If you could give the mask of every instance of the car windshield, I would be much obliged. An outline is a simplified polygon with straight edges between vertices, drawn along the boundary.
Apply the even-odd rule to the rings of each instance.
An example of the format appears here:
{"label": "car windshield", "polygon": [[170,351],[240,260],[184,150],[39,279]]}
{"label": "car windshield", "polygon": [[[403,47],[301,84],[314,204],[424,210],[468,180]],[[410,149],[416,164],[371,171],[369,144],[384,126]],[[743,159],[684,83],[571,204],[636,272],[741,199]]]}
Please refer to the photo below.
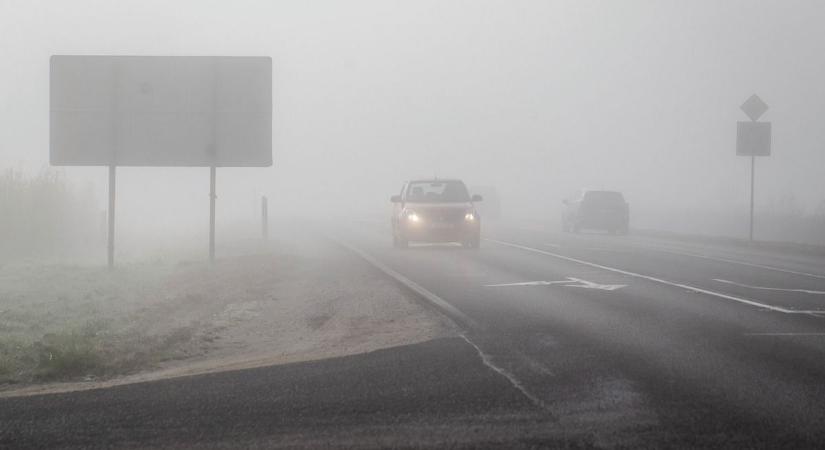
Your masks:
{"label": "car windshield", "polygon": [[583,202],[588,204],[600,206],[610,206],[624,203],[624,199],[621,193],[612,191],[591,191],[584,193]]}
{"label": "car windshield", "polygon": [[466,202],[470,200],[469,194],[463,182],[459,181],[419,181],[409,183],[407,194],[407,201],[411,202],[432,203],[461,202]]}

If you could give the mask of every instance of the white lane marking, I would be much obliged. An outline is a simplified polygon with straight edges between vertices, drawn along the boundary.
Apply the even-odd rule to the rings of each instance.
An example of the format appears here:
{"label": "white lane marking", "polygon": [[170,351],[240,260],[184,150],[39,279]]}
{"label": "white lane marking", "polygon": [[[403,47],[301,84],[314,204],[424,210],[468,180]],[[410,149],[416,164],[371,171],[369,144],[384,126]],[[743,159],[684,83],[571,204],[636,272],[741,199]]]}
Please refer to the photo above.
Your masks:
{"label": "white lane marking", "polygon": [[626,287],[626,285],[622,284],[613,285],[607,284],[600,284],[577,278],[571,277],[566,277],[568,280],[546,281],[535,281],[497,284],[492,284],[484,285],[484,287],[503,287],[526,286],[535,286],[562,285],[568,287],[574,287],[590,289],[606,290],[610,291]]}
{"label": "white lane marking", "polygon": [[774,266],[752,263],[724,258],[710,256],[708,255],[664,249],[656,246],[642,246],[648,249],[677,255],[686,256],[734,264],[750,267],[758,268],[796,275],[810,277],[820,279],[825,279],[825,275],[814,274],[806,272],[803,272],[780,268]]}
{"label": "white lane marking", "polygon": [[[768,265],[759,264],[725,258],[711,256],[709,255],[666,249],[656,245],[647,244],[633,240],[626,240],[634,246],[639,246],[646,249],[679,255],[705,259],[758,268],[797,275],[821,279],[825,279],[825,275],[791,270]],[[544,229],[533,229],[521,227],[515,227],[513,229],[531,232],[540,232],[546,234],[555,234]]]}
{"label": "white lane marking", "polygon": [[688,285],[669,281],[620,269],[602,265],[554,253],[526,246],[488,238],[487,241],[510,247],[554,257],[560,259],[621,274],[646,280],[703,294],[734,301],[755,307],[788,314],[805,314],[820,317],[819,314],[825,314],[825,311],[811,310],[794,310],[777,306],[766,304],[743,298],[703,289]]}
{"label": "white lane marking", "polygon": [[519,391],[536,406],[542,409],[550,411],[549,409],[543,401],[528,391],[526,387],[512,374],[508,371],[495,365],[492,361],[489,355],[485,353],[473,342],[465,335],[461,333],[461,337],[470,345],[475,348],[483,364],[509,381],[511,385]]}
{"label": "white lane marking", "polygon": [[821,291],[801,289],[777,288],[766,287],[744,284],[722,279],[712,279],[715,281],[736,286],[748,288],[752,289],[773,291],[790,292],[796,292],[809,294],[816,295],[825,295],[825,291]]}
{"label": "white lane marking", "polygon": [[743,336],[825,336],[825,333],[805,333],[783,332],[777,333],[744,333]]}
{"label": "white lane marking", "polygon": [[435,294],[418,284],[387,266],[360,249],[342,241],[332,238],[340,245],[355,253],[369,263],[400,283],[413,291],[459,320],[466,326],[473,328],[477,326],[475,322],[463,313],[447,302]]}
{"label": "white lane marking", "polygon": [[560,244],[552,243],[545,243],[544,245],[549,247],[556,248],[560,248],[561,246]]}

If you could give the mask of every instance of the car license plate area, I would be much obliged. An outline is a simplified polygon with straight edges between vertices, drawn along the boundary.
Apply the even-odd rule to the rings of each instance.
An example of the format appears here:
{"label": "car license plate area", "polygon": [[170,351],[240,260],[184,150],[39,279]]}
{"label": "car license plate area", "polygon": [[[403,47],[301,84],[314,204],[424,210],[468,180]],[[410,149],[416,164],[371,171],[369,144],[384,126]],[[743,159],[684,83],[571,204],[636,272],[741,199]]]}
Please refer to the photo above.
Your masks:
{"label": "car license plate area", "polygon": [[437,229],[450,229],[454,228],[454,224],[447,222],[434,222],[430,223],[430,228]]}

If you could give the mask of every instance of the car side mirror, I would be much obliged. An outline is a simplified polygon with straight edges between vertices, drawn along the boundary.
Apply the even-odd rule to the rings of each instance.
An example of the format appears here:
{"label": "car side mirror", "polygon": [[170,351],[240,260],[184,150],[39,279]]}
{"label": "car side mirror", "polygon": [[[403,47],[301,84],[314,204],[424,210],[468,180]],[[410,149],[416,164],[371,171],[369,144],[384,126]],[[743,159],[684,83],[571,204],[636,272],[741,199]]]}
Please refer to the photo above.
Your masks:
{"label": "car side mirror", "polygon": [[400,203],[401,201],[401,196],[399,195],[393,195],[390,199],[391,202],[394,203]]}
{"label": "car side mirror", "polygon": [[483,201],[483,197],[481,195],[475,194],[476,195],[472,195],[471,200],[473,202],[478,202]]}

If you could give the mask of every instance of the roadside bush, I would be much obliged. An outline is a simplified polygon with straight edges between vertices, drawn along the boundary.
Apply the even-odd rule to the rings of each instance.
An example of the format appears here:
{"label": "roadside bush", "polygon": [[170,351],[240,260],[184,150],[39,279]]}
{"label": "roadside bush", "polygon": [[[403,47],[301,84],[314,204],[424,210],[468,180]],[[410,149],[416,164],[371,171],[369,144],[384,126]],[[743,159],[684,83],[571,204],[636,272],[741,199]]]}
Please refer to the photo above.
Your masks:
{"label": "roadside bush", "polygon": [[102,328],[99,324],[93,323],[85,326],[79,330],[60,333],[51,333],[44,336],[42,340],[33,345],[37,358],[38,363],[35,373],[36,377],[42,379],[63,379],[87,375],[102,375],[105,371],[104,341],[101,335]]}
{"label": "roadside bush", "polygon": [[0,341],[0,383],[9,383],[17,381],[18,374],[22,367],[27,366],[31,366],[31,362],[26,362],[26,354],[24,345],[14,340],[5,339]]}
{"label": "roadside bush", "polygon": [[99,233],[96,217],[99,217],[94,197],[89,190],[81,194],[76,192],[60,172],[50,169],[43,170],[37,176],[28,176],[19,171],[8,169],[0,173],[0,259],[12,260],[17,258],[35,256],[50,256],[88,246]]}

